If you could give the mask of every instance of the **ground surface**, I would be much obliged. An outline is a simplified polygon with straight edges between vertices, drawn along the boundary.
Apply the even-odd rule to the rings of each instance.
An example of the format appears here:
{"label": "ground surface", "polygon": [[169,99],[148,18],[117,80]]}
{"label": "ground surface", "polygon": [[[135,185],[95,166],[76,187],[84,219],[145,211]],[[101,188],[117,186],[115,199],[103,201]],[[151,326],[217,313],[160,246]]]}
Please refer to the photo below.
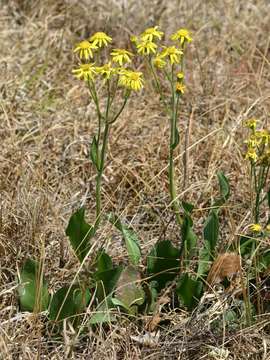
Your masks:
{"label": "ground surface", "polygon": [[[0,164],[1,217],[0,228],[0,352],[3,359],[63,359],[69,355],[75,359],[213,359],[210,346],[227,349],[229,353],[227,359],[268,359],[270,355],[268,316],[259,319],[256,326],[232,334],[214,335],[206,328],[207,318],[172,313],[167,315],[170,320],[162,329],[158,344],[152,348],[142,346],[131,337],[143,333],[143,325],[126,323],[121,328],[112,326],[108,333],[89,334],[77,340],[67,329],[64,343],[45,336],[44,317],[19,312],[16,296],[16,269],[27,256],[45,256],[46,272],[52,289],[69,279],[78,264],[66,240],[65,229],[71,212],[83,203],[87,206],[87,217],[90,223],[94,213],[94,170],[88,160],[89,142],[96,128],[95,114],[84,87],[70,74],[75,62],[72,50],[75,43],[99,30],[110,33],[117,47],[127,47],[131,34],[140,32],[153,24],[160,24],[167,35],[181,27],[188,27],[193,33],[194,41],[189,48],[186,61],[187,89],[181,110],[180,125],[182,135],[192,113],[188,175],[188,182],[184,189],[182,157],[183,146],[179,148],[179,160],[177,171],[179,195],[196,204],[198,220],[204,213],[204,208],[217,190],[215,172],[222,169],[231,181],[232,193],[228,208],[223,215],[224,219],[220,252],[249,224],[248,169],[242,156],[244,135],[241,121],[253,116],[260,118],[263,125],[269,125],[270,103],[270,4],[268,0],[248,1],[202,1],[198,0],[114,1],[63,1],[59,0],[11,1],[0,0],[0,127],[1,141]],[[178,242],[178,231],[173,221],[166,225],[172,214],[168,206],[167,158],[168,138],[168,121],[152,89],[147,87],[140,96],[135,96],[113,129],[109,147],[109,156],[105,173],[103,194],[106,210],[118,212],[139,234],[143,251],[148,250],[161,236]],[[106,240],[106,245],[117,262],[126,256],[124,247],[120,247],[118,238],[110,226],[105,225],[98,234],[97,241]],[[59,270],[60,259],[64,261],[64,266]],[[75,341],[74,347],[70,346],[70,341]]]}

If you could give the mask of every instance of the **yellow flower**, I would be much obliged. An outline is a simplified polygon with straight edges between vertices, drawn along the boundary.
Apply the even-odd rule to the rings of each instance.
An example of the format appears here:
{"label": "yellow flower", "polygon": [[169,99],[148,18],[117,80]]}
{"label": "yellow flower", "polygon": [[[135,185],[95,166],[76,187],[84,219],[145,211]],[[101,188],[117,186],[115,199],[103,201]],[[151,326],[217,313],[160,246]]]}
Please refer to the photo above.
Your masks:
{"label": "yellow flower", "polygon": [[116,75],[117,70],[111,66],[111,62],[107,63],[100,67],[96,67],[96,71],[97,73],[103,75],[105,79],[109,80],[115,73]]}
{"label": "yellow flower", "polygon": [[123,68],[120,72],[119,85],[123,86],[131,90],[140,91],[138,90],[142,89],[143,85],[142,73],[124,69]]}
{"label": "yellow flower", "polygon": [[124,49],[113,49],[112,53],[111,51],[112,61],[118,63],[121,67],[124,63],[128,63],[132,61],[131,60],[130,57],[134,55],[130,52]]}
{"label": "yellow flower", "polygon": [[255,135],[261,144],[262,142],[263,144],[268,145],[270,140],[270,133],[266,130],[263,129],[255,132]]}
{"label": "yellow flower", "polygon": [[245,126],[253,130],[255,130],[257,125],[257,119],[253,118],[250,118],[252,119],[248,119],[245,123]]}
{"label": "yellow flower", "polygon": [[253,148],[249,148],[246,154],[245,158],[250,160],[256,162],[258,158],[258,156],[255,149]]}
{"label": "yellow flower", "polygon": [[178,49],[174,46],[169,46],[171,47],[164,47],[163,51],[162,51],[160,56],[163,57],[168,57],[170,61],[171,64],[178,63],[180,62],[180,57],[183,53],[182,51]]}
{"label": "yellow flower", "polygon": [[95,45],[97,45],[100,49],[103,46],[107,46],[112,40],[112,38],[105,33],[103,32],[96,32],[95,34],[90,37],[90,41]]}
{"label": "yellow flower", "polygon": [[97,49],[97,47],[95,44],[88,42],[90,41],[84,40],[78,44],[77,45],[74,50],[74,52],[79,52],[79,56],[81,60],[82,59],[85,58],[86,60],[90,58],[93,58],[93,50]]}
{"label": "yellow flower", "polygon": [[158,68],[161,69],[165,66],[166,66],[166,60],[165,62],[159,54],[158,56],[156,56],[153,60],[153,65]]}
{"label": "yellow flower", "polygon": [[270,225],[269,223],[266,227],[266,231],[269,232],[270,232]]}
{"label": "yellow flower", "polygon": [[138,42],[138,37],[134,35],[133,34],[130,38],[130,41],[134,43],[135,43],[136,46]]}
{"label": "yellow flower", "polygon": [[252,224],[251,223],[250,228],[253,232],[261,232],[262,230],[262,226],[259,224]]}
{"label": "yellow flower", "polygon": [[171,40],[175,41],[180,40],[180,42],[181,46],[185,41],[190,42],[192,41],[192,37],[190,36],[190,32],[186,29],[179,29],[177,32],[172,35],[171,36]]}
{"label": "yellow flower", "polygon": [[184,94],[185,90],[185,85],[183,83],[177,82],[176,85],[176,92],[179,93]]}
{"label": "yellow flower", "polygon": [[178,74],[177,72],[177,79],[181,81],[181,79],[182,81],[184,77],[184,73],[183,72],[179,72]]}
{"label": "yellow flower", "polygon": [[258,138],[258,137],[253,134],[248,138],[248,139],[243,142],[247,143],[249,148],[257,148],[255,147],[259,145],[261,141]]}
{"label": "yellow flower", "polygon": [[157,46],[155,43],[149,40],[142,40],[144,41],[139,41],[136,46],[137,48],[138,53],[144,55],[150,55],[151,52],[154,53],[156,52]]}
{"label": "yellow flower", "polygon": [[162,37],[164,33],[163,32],[158,30],[158,26],[154,26],[156,27],[151,27],[146,29],[141,35],[141,39],[144,41],[148,41],[152,42],[154,38],[155,37],[156,37],[160,40]]}
{"label": "yellow flower", "polygon": [[96,67],[94,67],[94,63],[89,63],[91,64],[80,64],[79,68],[75,69],[72,70],[72,71],[76,77],[80,79],[84,79],[85,81],[89,80],[93,80],[96,73]]}

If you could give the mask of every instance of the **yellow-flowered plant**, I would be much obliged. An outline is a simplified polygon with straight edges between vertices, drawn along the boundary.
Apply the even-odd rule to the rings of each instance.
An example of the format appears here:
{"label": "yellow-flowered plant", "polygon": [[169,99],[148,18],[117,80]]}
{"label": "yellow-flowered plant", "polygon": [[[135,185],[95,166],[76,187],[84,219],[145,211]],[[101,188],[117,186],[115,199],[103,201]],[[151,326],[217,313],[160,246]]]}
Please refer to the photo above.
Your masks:
{"label": "yellow-flowered plant", "polygon": [[[94,234],[100,222],[101,216],[101,188],[102,176],[105,165],[107,146],[110,130],[113,124],[119,117],[126,105],[132,91],[140,91],[143,87],[143,80],[142,73],[132,70],[126,66],[131,64],[133,54],[125,49],[112,49],[106,63],[100,63],[100,59],[104,57],[101,53],[104,47],[109,46],[113,39],[104,32],[98,32],[90,36],[89,40],[83,40],[75,47],[74,51],[78,56],[80,62],[76,68],[72,70],[73,74],[79,79],[83,80],[88,88],[90,97],[94,103],[96,108],[98,122],[97,123],[97,132],[93,138],[90,153],[91,159],[97,171],[96,182],[96,215],[92,233]],[[119,106],[119,98],[123,99]]]}
{"label": "yellow-flowered plant", "polygon": [[[254,193],[253,210],[253,219],[256,225],[260,220],[260,208],[266,198],[270,199],[270,188],[267,189],[267,185],[269,188],[269,181],[267,182],[269,176],[270,162],[270,131],[265,129],[258,129],[258,120],[253,118],[246,121],[245,125],[249,130],[249,134],[245,142],[246,146],[246,150],[245,157],[250,163],[250,167],[252,190],[253,195]],[[268,221],[270,224],[270,219]]]}
{"label": "yellow-flowered plant", "polygon": [[174,157],[176,149],[180,139],[178,130],[179,114],[179,107],[181,99],[186,89],[184,82],[184,59],[186,44],[192,41],[190,33],[187,29],[180,29],[170,36],[171,44],[163,44],[161,41],[164,34],[157,25],[145,30],[138,36],[132,36],[131,40],[139,55],[142,55],[148,65],[149,71],[153,76],[155,87],[170,119],[170,135],[169,158],[169,183],[171,203],[173,209],[179,226],[182,224],[182,219],[180,214],[181,208],[177,195],[175,180]]}

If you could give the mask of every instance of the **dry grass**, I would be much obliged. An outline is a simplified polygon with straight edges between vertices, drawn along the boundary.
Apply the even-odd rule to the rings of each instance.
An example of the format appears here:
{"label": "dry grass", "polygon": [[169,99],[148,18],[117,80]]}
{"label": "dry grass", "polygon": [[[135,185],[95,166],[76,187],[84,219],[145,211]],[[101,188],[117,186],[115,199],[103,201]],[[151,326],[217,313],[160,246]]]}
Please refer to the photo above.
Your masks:
{"label": "dry grass", "polygon": [[[118,46],[127,46],[130,33],[138,33],[151,23],[158,23],[169,33],[183,25],[193,31],[194,39],[187,56],[188,89],[181,114],[182,135],[192,113],[189,145],[188,185],[184,190],[182,158],[183,148],[179,149],[178,183],[180,196],[195,203],[199,219],[216,190],[215,172],[221,168],[230,179],[232,196],[224,215],[220,250],[224,249],[249,222],[249,199],[247,167],[242,157],[242,145],[243,139],[242,120],[252,116],[260,117],[265,125],[269,124],[270,102],[270,5],[267,0],[167,1],[99,0],[95,1],[51,0],[0,0],[0,122],[1,144],[0,163],[1,191],[0,252],[1,259],[0,278],[0,356],[4,359],[63,359],[68,357],[81,359],[212,359],[209,345],[230,350],[227,359],[268,359],[270,355],[269,344],[269,319],[266,315],[253,327],[231,334],[213,334],[205,324],[212,318],[208,310],[203,314],[167,313],[167,325],[162,328],[158,345],[152,348],[141,346],[131,338],[144,332],[143,321],[124,323],[122,329],[114,325],[107,331],[90,332],[79,338],[66,328],[64,343],[50,336],[43,316],[19,312],[16,296],[16,278],[17,268],[26,256],[45,256],[46,273],[54,290],[74,273],[77,263],[67,243],[64,232],[70,213],[81,204],[85,202],[89,223],[94,209],[94,171],[88,160],[89,142],[95,130],[95,114],[83,88],[70,74],[74,63],[71,47],[80,39],[100,29],[110,33]],[[168,122],[152,90],[147,88],[140,97],[134,97],[113,130],[109,148],[109,161],[105,172],[103,193],[107,210],[117,211],[138,232],[144,252],[161,236],[179,242],[178,229],[170,220],[171,214],[168,208],[167,173]],[[117,262],[126,256],[124,248],[120,247],[118,237],[107,224],[98,235],[97,242],[104,240]],[[59,261],[65,265],[59,269]]]}

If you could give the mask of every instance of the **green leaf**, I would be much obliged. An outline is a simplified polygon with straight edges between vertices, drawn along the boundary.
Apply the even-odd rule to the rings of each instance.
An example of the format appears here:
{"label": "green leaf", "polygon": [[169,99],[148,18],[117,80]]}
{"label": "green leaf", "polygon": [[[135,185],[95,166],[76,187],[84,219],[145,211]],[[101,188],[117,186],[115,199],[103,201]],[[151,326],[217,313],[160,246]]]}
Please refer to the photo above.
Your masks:
{"label": "green leaf", "polygon": [[28,311],[32,312],[35,311],[37,312],[46,310],[48,306],[50,296],[49,295],[47,283],[44,278],[40,265],[35,261],[31,259],[27,259],[24,264],[20,272],[19,284],[18,291],[20,306],[21,311]]}
{"label": "green leaf", "polygon": [[194,205],[190,203],[184,201],[180,202],[182,203],[182,206],[184,210],[187,214],[191,214],[194,208]]}
{"label": "green leaf", "polygon": [[225,201],[229,199],[230,193],[230,189],[229,182],[227,178],[224,174],[224,173],[220,171],[217,174],[218,179],[220,188],[220,193],[225,203]]}
{"label": "green leaf", "polygon": [[179,279],[177,285],[176,292],[181,302],[190,310],[192,310],[198,303],[198,302],[202,295],[203,289],[203,283],[199,280],[193,279],[189,274],[185,273]]}
{"label": "green leaf", "polygon": [[122,272],[117,284],[117,287],[115,291],[115,295],[112,301],[115,306],[120,306],[124,307],[124,309],[130,313],[134,314],[138,311],[138,306],[143,304],[145,299],[145,294],[140,284],[141,279],[140,274],[136,268],[132,265],[128,265]]}
{"label": "green leaf", "polygon": [[180,250],[174,247],[169,240],[164,240],[166,241],[161,241],[156,243],[152,249],[147,257],[147,273],[154,276],[151,277],[151,280],[155,280],[158,284],[158,291],[165,287],[167,283],[173,280],[179,272],[179,267],[180,259],[179,261],[180,254]]}
{"label": "green leaf", "polygon": [[69,238],[72,247],[74,251],[80,262],[83,262],[84,258],[88,253],[90,249],[90,239],[94,236],[95,232],[94,227],[85,222],[84,218],[85,214],[85,209],[86,208],[82,207],[73,214],[70,218],[69,223],[66,230],[66,234]]}
{"label": "green leaf", "polygon": [[97,141],[96,136],[94,136],[92,141],[90,153],[90,157],[97,170],[100,170],[100,166],[99,155],[98,145]]}
{"label": "green leaf", "polygon": [[111,257],[107,254],[106,253],[104,250],[100,250],[98,254],[97,255],[97,260],[96,258],[97,264],[97,270],[99,273],[107,270],[111,270],[113,269],[113,265]]}
{"label": "green leaf", "polygon": [[116,322],[117,320],[116,316],[114,315],[115,311],[106,307],[106,304],[102,303],[101,306],[98,307],[92,315],[89,321],[89,324],[92,325],[102,324],[107,323]]}
{"label": "green leaf", "polygon": [[78,285],[74,285],[72,286],[66,286],[61,288],[53,295],[49,311],[49,316],[50,320],[59,321],[70,317],[73,322],[79,314],[83,313],[86,307],[90,300],[90,291],[87,289],[83,289]]}
{"label": "green leaf", "polygon": [[252,253],[256,247],[257,245],[257,240],[254,238],[249,237],[245,236],[241,236],[239,242],[240,249],[240,253],[242,257],[246,256],[249,257]]}
{"label": "green leaf", "polygon": [[176,125],[175,124],[174,133],[174,139],[175,139],[173,144],[172,145],[172,149],[175,149],[179,143],[180,139],[179,134],[179,132]]}
{"label": "green leaf", "polygon": [[131,264],[136,265],[138,265],[140,261],[141,257],[141,253],[139,245],[139,242],[136,233],[131,229],[125,225],[121,223],[120,219],[115,216],[116,215],[110,214],[108,218],[111,223],[121,232],[125,241],[126,246],[128,254]]}
{"label": "green leaf", "polygon": [[115,288],[122,271],[122,268],[123,267],[119,266],[112,269],[100,272],[96,272],[93,276],[97,287],[96,296],[100,304],[104,299],[109,298],[105,301],[110,302],[110,298],[112,295],[112,293]]}
{"label": "green leaf", "polygon": [[205,222],[203,234],[204,234],[204,241],[208,243],[207,247],[210,251],[210,256],[213,257],[216,246],[218,240],[219,232],[219,221],[217,213],[215,210],[211,210],[208,217]]}
{"label": "green leaf", "polygon": [[182,242],[182,246],[184,250],[184,258],[186,261],[190,260],[193,255],[194,255],[195,249],[197,242],[197,237],[193,230],[193,222],[191,218],[188,214],[184,214],[183,218],[183,222],[181,228]]}
{"label": "green leaf", "polygon": [[210,250],[207,246],[207,244],[205,244],[203,248],[201,248],[199,252],[199,256],[197,272],[197,279],[199,279],[205,276],[209,269],[209,265],[211,261],[210,258],[211,258],[210,254],[211,254]]}

